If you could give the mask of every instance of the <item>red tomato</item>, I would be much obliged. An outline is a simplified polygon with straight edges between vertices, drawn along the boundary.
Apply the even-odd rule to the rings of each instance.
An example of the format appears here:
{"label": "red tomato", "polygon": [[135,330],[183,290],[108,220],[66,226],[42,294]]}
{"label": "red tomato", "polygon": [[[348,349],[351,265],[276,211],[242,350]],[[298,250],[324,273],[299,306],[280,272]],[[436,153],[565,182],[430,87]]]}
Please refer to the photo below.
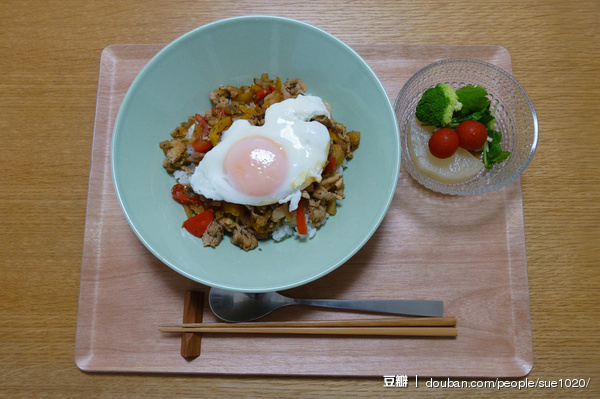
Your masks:
{"label": "red tomato", "polygon": [[456,132],[459,138],[460,144],[461,147],[467,150],[479,150],[485,143],[488,136],[486,127],[480,122],[472,120],[468,120],[459,124],[456,129]]}
{"label": "red tomato", "polygon": [[447,128],[442,128],[433,133],[433,134],[429,140],[429,149],[432,155],[438,158],[443,159],[451,157],[455,153],[459,146],[459,138],[457,134],[454,130]]}

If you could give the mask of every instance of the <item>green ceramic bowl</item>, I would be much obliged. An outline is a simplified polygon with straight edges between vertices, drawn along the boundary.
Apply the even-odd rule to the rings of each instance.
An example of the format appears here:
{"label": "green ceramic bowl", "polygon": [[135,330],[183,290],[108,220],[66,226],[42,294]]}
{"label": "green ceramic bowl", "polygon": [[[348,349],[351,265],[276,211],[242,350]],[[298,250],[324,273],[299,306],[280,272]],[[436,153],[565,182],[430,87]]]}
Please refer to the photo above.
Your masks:
{"label": "green ceramic bowl", "polygon": [[[302,285],[325,275],[343,264],[367,242],[381,222],[394,195],[400,164],[400,148],[398,128],[392,107],[384,89],[375,74],[353,50],[331,35],[311,25],[290,19],[268,16],[245,16],[218,21],[196,29],[180,37],[161,50],[141,71],[126,94],[115,123],[111,154],[113,180],[118,200],[129,223],[143,244],[165,264],[188,278],[207,285],[236,291],[261,292],[280,290]],[[181,206],[171,199],[170,190],[176,180],[161,167],[164,157],[159,145],[179,123],[196,113],[203,113],[212,106],[207,93],[222,84],[239,86],[264,72],[283,78],[301,78],[307,83],[308,93],[319,96],[331,104],[334,117],[352,130],[361,130],[361,143],[344,174],[346,199],[340,202],[338,213],[321,228],[313,239],[305,241],[291,238],[278,243],[271,240],[262,242],[257,250],[245,252],[224,239],[217,248],[203,248],[201,240],[191,237],[180,228],[186,216]]]}

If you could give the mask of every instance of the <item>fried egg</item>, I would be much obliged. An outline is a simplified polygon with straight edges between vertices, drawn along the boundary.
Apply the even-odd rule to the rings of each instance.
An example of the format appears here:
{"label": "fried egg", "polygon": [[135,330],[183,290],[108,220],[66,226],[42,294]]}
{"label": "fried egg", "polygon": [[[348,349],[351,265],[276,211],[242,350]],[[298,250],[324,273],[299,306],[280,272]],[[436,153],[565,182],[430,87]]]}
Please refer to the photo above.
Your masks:
{"label": "fried egg", "polygon": [[328,130],[323,124],[309,119],[319,115],[330,115],[322,99],[317,96],[300,96],[271,105],[266,111],[264,126],[253,126],[246,120],[241,119],[234,122],[228,130],[224,132],[218,145],[208,152],[199,164],[190,180],[193,190],[197,193],[213,200],[222,200],[232,203],[255,206],[289,202],[290,212],[296,209],[301,196],[301,191],[313,182],[319,182],[329,153],[330,137]]}

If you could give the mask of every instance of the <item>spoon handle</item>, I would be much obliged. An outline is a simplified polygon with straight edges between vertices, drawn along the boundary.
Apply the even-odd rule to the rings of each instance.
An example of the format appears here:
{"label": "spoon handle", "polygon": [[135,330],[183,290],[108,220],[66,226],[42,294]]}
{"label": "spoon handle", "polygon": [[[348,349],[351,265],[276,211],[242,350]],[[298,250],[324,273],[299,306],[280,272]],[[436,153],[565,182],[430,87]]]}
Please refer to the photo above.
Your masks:
{"label": "spoon handle", "polygon": [[295,299],[293,304],[331,308],[357,310],[381,313],[420,316],[443,317],[444,309],[443,301],[423,300],[341,300],[319,299]]}

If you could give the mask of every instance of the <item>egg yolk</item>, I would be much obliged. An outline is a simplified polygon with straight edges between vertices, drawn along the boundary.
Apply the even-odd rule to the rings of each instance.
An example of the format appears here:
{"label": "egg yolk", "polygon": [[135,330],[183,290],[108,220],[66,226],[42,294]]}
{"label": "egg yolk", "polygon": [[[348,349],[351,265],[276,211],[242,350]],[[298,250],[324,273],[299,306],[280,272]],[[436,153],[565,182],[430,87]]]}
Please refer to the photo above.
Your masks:
{"label": "egg yolk", "polygon": [[258,136],[253,136],[241,140],[232,145],[226,155],[224,162],[224,171],[233,187],[240,192],[252,196],[262,197],[272,195],[286,179],[288,172],[288,163],[286,154],[283,148],[273,140]]}

